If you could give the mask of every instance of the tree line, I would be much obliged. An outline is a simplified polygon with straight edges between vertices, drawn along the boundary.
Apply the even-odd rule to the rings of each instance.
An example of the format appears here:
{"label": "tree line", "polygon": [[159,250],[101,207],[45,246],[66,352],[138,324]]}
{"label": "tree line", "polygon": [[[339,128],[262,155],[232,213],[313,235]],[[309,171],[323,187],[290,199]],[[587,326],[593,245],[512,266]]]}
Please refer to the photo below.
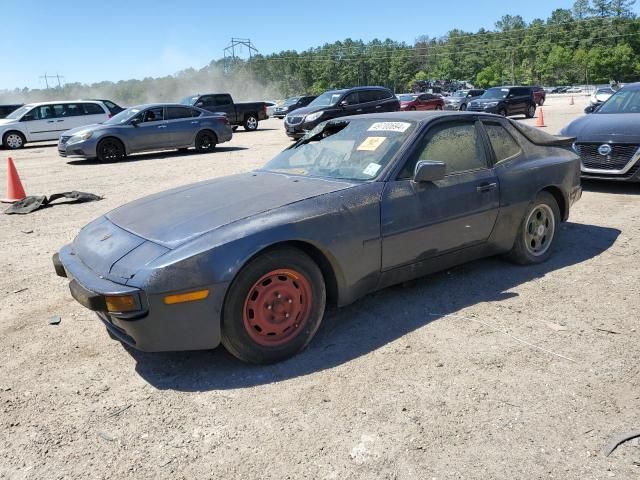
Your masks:
{"label": "tree line", "polygon": [[187,69],[170,76],[91,84],[69,83],[54,89],[18,89],[0,92],[0,101],[30,101],[71,98],[109,98],[127,105],[151,101],[176,101],[182,96],[209,91],[228,91],[240,100],[278,98],[304,93],[317,94],[330,88],[360,85],[384,85],[398,92],[407,91],[419,80],[450,80],[467,81],[479,87],[513,84],[565,85],[635,81],[640,75],[640,21],[632,11],[636,0],[576,0],[572,9],[555,9],[547,19],[535,19],[527,24],[520,15],[505,15],[495,23],[495,29],[470,32],[455,29],[440,37],[419,36],[413,44],[386,39],[366,42],[348,39],[301,51],[289,50],[267,55],[257,55],[248,60],[237,59],[230,63],[219,58],[201,69]]}

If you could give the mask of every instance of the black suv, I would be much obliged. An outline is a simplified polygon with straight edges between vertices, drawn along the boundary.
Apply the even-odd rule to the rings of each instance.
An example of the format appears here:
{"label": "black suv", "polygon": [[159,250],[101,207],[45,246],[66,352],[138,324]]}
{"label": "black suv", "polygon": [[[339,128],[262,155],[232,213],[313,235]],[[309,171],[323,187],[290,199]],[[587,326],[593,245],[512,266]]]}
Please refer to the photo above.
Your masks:
{"label": "black suv", "polygon": [[4,105],[0,105],[0,119],[5,117],[22,106],[22,104],[2,104]]}
{"label": "black suv", "polygon": [[309,130],[313,129],[316,125],[326,120],[346,116],[370,113],[396,111],[400,110],[400,102],[388,88],[372,86],[374,87],[356,87],[347,89],[333,90],[328,91],[319,96],[307,106],[296,110],[285,117],[284,126],[288,136],[294,138],[300,138]]}
{"label": "black suv", "polygon": [[488,88],[480,98],[468,102],[467,111],[481,111],[489,113],[495,113],[504,116],[508,116],[520,114],[524,114],[527,118],[531,118],[535,116],[536,108],[532,87],[510,86]]}
{"label": "black suv", "polygon": [[281,119],[293,111],[306,106],[314,100],[318,96],[297,96],[295,97],[291,97],[285,100],[282,105],[275,107],[273,117]]}

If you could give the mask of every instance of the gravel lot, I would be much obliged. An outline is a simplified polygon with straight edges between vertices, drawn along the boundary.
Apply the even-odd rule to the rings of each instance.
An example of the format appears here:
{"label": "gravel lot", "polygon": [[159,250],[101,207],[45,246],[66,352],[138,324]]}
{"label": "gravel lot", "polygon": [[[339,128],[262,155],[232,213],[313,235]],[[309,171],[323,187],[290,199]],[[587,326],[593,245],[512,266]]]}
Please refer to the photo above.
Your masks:
{"label": "gravel lot", "polygon": [[[125,163],[104,165],[58,158],[54,144],[31,145],[13,155],[27,194],[48,194],[75,189],[103,195],[104,201],[79,205],[61,205],[23,216],[0,216],[0,478],[22,479],[91,478],[358,479],[571,479],[640,478],[640,443],[630,440],[606,458],[602,450],[613,435],[640,428],[640,393],[639,342],[640,281],[636,262],[640,257],[640,186],[590,182],[561,232],[554,257],[547,264],[520,268],[496,258],[476,262],[371,295],[344,309],[329,314],[309,349],[290,361],[267,367],[244,366],[223,350],[168,354],[140,354],[112,341],[94,315],[71,299],[66,281],[55,276],[50,256],[94,218],[123,203],[148,194],[206,178],[251,170],[289,144],[278,119],[265,121],[257,133],[237,132],[232,142],[207,155],[168,153],[137,155]],[[544,110],[548,130],[553,133],[582,111],[587,99],[579,96],[571,107],[567,97],[549,98]],[[6,178],[6,151],[0,160],[0,178]],[[47,323],[53,314],[63,319],[57,327]]]}

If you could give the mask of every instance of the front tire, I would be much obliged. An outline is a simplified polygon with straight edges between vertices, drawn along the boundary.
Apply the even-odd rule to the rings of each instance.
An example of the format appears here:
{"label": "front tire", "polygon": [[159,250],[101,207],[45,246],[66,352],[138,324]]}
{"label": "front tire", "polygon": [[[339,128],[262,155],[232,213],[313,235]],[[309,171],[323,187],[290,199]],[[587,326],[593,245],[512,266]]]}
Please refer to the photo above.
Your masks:
{"label": "front tire", "polygon": [[258,119],[254,114],[250,114],[245,117],[244,124],[244,129],[247,131],[253,131],[257,130],[258,126]]}
{"label": "front tire", "polygon": [[498,110],[498,115],[505,117],[507,117],[507,112],[505,108],[500,108],[502,109]]}
{"label": "front tire", "polygon": [[560,224],[560,211],[556,200],[549,192],[540,192],[532,204],[528,207],[518,231],[514,245],[508,256],[512,262],[523,265],[543,263],[551,256],[553,244]]}
{"label": "front tire", "polygon": [[212,152],[216,147],[217,142],[217,138],[215,134],[210,131],[206,130],[198,133],[195,140],[195,148],[197,152],[202,153]]}
{"label": "front tire", "polygon": [[24,135],[20,132],[16,131],[8,131],[3,137],[3,146],[8,149],[15,150],[23,148],[26,142]]}
{"label": "front tire", "polygon": [[319,327],[325,310],[326,288],[322,274],[316,263],[305,253],[295,248],[284,248],[263,253],[243,267],[231,284],[223,309],[222,332],[222,343],[231,354],[243,361],[256,364],[266,364],[284,360],[298,353],[309,343]]}
{"label": "front tire", "polygon": [[467,105],[463,103],[460,107],[460,111],[466,111],[467,107]]}
{"label": "front tire", "polygon": [[126,156],[125,148],[121,141],[115,138],[107,138],[100,141],[96,150],[98,161],[103,163],[108,162],[117,162],[123,160]]}

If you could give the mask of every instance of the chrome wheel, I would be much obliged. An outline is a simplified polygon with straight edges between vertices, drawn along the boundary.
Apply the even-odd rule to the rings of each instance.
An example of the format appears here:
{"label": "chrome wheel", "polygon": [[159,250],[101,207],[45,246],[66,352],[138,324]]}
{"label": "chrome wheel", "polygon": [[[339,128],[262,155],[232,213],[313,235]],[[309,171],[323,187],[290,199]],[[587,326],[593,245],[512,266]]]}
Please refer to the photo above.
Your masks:
{"label": "chrome wheel", "polygon": [[533,209],[526,220],[526,226],[524,232],[524,244],[529,254],[538,257],[544,255],[551,245],[555,232],[555,218],[552,210],[547,204],[540,204]]}
{"label": "chrome wheel", "polygon": [[248,130],[256,130],[258,126],[258,122],[257,118],[253,116],[250,116],[246,119],[245,126]]}
{"label": "chrome wheel", "polygon": [[11,149],[18,149],[22,147],[24,142],[22,136],[16,133],[11,133],[7,135],[6,136],[4,142],[5,146]]}

